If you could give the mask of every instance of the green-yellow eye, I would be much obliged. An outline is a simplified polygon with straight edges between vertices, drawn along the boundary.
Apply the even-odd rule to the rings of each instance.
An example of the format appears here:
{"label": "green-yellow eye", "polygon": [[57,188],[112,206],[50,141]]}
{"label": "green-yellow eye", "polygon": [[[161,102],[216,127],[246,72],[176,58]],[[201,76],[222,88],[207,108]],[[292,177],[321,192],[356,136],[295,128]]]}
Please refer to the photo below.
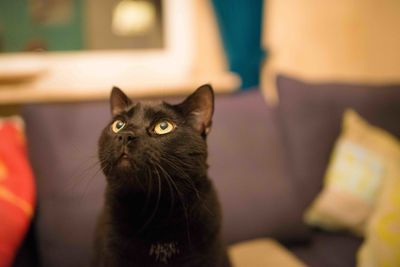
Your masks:
{"label": "green-yellow eye", "polygon": [[115,120],[117,121],[114,121],[112,125],[112,129],[114,133],[117,133],[125,127],[126,123],[120,120]]}
{"label": "green-yellow eye", "polygon": [[161,135],[169,133],[175,129],[175,125],[168,121],[161,121],[156,124],[154,128],[154,132],[159,135]]}

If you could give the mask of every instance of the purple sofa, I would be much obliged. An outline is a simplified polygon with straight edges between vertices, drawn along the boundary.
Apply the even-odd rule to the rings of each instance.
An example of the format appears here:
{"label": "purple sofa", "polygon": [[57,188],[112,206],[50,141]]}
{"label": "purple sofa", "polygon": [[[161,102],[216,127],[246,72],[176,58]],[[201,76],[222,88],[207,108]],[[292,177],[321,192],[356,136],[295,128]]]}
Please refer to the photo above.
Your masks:
{"label": "purple sofa", "polygon": [[[400,88],[395,86],[376,87],[340,84],[308,84],[281,76],[277,80],[281,105],[277,108],[272,108],[267,105],[259,90],[251,90],[230,95],[217,95],[213,127],[209,140],[209,153],[210,175],[218,190],[224,213],[224,225],[223,232],[226,242],[233,243],[259,237],[273,237],[281,242],[309,266],[338,267],[355,266],[356,253],[362,240],[345,233],[330,233],[306,227],[302,222],[302,213],[321,188],[324,171],[327,165],[330,152],[339,133],[341,116],[345,107],[352,107],[371,122],[400,136]],[[96,162],[96,142],[102,128],[110,118],[108,103],[104,102],[87,103],[26,105],[22,110],[26,125],[30,157],[36,178],[38,194],[38,205],[36,215],[28,235],[18,254],[14,266],[34,266],[53,267],[86,266],[90,258],[94,223],[103,201],[104,179]]]}

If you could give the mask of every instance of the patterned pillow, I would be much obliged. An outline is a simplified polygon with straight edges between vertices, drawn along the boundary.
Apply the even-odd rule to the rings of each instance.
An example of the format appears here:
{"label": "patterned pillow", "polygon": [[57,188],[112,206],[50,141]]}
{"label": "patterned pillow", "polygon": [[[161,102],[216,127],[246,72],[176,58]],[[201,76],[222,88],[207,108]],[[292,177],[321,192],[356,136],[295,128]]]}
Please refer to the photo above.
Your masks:
{"label": "patterned pillow", "polygon": [[335,146],[330,163],[325,176],[324,188],[309,208],[305,215],[305,220],[308,224],[330,230],[350,230],[358,234],[362,235],[365,229],[365,225],[373,209],[383,181],[393,176],[397,175],[396,171],[390,167],[397,159],[397,152],[400,151],[400,143],[392,136],[379,128],[370,125],[352,110],[347,110],[344,116],[342,133]]}
{"label": "patterned pillow", "polygon": [[389,172],[396,174],[389,177],[384,181],[381,194],[378,198],[376,206],[366,227],[366,238],[358,254],[358,267],[373,267],[377,266],[384,267],[396,267],[400,266],[400,151],[398,151],[396,161],[393,161],[390,167],[391,171]]}
{"label": "patterned pillow", "polygon": [[0,266],[11,266],[16,252],[28,228],[33,212],[35,201],[35,192],[34,181],[30,165],[27,159],[26,147],[23,132],[23,125],[22,120],[16,117],[11,119],[0,119],[0,219]]}

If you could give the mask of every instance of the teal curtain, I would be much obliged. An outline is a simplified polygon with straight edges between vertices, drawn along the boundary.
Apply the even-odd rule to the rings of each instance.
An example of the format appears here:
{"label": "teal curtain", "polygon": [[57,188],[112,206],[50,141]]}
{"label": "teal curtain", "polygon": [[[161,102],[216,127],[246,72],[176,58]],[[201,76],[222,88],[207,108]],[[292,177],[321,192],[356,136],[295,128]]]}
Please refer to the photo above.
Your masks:
{"label": "teal curtain", "polygon": [[230,70],[239,74],[242,80],[242,89],[247,89],[258,85],[261,65],[264,55],[261,45],[261,35],[263,0],[212,0],[214,7],[228,60]]}

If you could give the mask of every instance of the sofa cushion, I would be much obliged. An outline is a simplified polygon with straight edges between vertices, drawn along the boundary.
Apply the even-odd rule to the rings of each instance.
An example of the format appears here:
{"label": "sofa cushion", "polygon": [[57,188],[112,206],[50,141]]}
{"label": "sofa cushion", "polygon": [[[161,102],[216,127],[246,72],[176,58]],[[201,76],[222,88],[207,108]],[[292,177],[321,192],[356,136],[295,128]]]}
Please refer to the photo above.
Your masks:
{"label": "sofa cushion", "polygon": [[277,79],[277,84],[280,101],[279,108],[279,116],[290,166],[290,176],[302,198],[302,204],[304,208],[308,206],[321,189],[323,176],[328,164],[329,157],[335,141],[339,135],[342,115],[346,108],[352,108],[372,124],[391,132],[396,136],[400,136],[400,125],[399,121],[400,111],[400,85],[370,86],[364,85],[332,83],[307,83],[280,75]]}
{"label": "sofa cushion", "polygon": [[341,136],[336,143],[330,163],[325,176],[323,189],[306,213],[305,219],[309,224],[329,230],[350,230],[360,235],[364,235],[365,227],[376,204],[376,200],[380,192],[381,185],[387,180],[400,175],[397,166],[400,161],[400,142],[390,134],[370,124],[351,109],[346,111],[343,120]]}
{"label": "sofa cushion", "polygon": [[[90,257],[95,221],[103,201],[104,179],[98,167],[96,153],[97,139],[101,130],[110,118],[108,102],[90,103],[34,105],[25,106],[23,112],[26,121],[30,155],[37,178],[39,208],[37,219],[37,227],[40,255],[43,266],[86,266]],[[223,234],[228,243],[263,236],[271,236],[283,239],[303,239],[307,233],[301,222],[301,212],[292,188],[283,171],[285,166],[281,161],[282,153],[280,138],[273,111],[266,106],[260,92],[255,90],[234,95],[217,96],[213,127],[209,137],[209,154],[210,176],[218,190],[224,214]]]}
{"label": "sofa cushion", "polygon": [[23,114],[25,119],[30,159],[36,177],[38,206],[36,222],[36,228],[39,258],[42,267],[59,266],[88,266],[90,258],[95,223],[97,215],[102,205],[105,183],[103,175],[99,172],[100,168],[97,162],[97,137],[109,118],[109,109],[105,103],[80,103],[82,104],[44,105],[32,105],[24,107]]}
{"label": "sofa cushion", "polygon": [[220,196],[224,212],[224,234],[228,242],[233,242],[265,236],[273,237],[282,240],[301,240],[308,237],[308,230],[302,223],[302,216],[301,209],[298,203],[298,199],[286,174],[286,165],[284,158],[281,139],[275,110],[266,105],[264,98],[258,90],[255,90],[234,95],[222,96],[217,98],[214,120],[209,142],[209,153],[210,175],[214,180]]}

